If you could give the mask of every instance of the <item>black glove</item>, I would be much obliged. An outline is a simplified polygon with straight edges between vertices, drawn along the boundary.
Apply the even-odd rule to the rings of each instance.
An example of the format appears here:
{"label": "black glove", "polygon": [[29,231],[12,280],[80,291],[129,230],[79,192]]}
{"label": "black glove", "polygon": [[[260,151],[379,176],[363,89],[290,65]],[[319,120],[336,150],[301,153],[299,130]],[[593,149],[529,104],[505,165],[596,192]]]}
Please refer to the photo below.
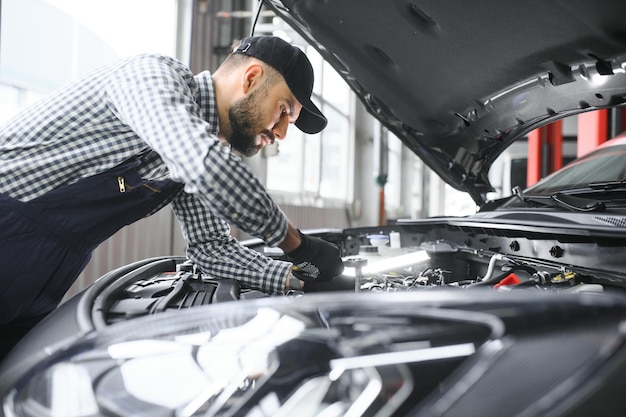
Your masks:
{"label": "black glove", "polygon": [[305,235],[298,231],[301,239],[301,244],[294,250],[286,254],[289,261],[293,262],[292,271],[293,275],[299,279],[306,282],[316,281],[328,281],[342,274],[344,268],[339,249],[336,245],[315,237]]}
{"label": "black glove", "polygon": [[358,278],[345,275],[341,275],[330,281],[320,281],[320,280],[305,282],[302,287],[302,291],[306,293],[317,292],[336,292],[340,291],[349,292],[355,292],[355,280]]}

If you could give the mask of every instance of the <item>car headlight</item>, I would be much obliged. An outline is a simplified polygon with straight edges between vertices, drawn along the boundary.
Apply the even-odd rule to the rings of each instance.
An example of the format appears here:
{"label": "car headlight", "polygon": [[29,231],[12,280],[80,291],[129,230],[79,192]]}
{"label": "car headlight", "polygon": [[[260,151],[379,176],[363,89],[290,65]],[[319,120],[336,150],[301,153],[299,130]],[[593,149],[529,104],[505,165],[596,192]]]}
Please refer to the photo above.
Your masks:
{"label": "car headlight", "polygon": [[[21,380],[4,400],[3,413],[13,417],[176,416],[292,416],[389,415],[414,394],[420,364],[449,362],[446,375],[498,331],[498,320],[486,314],[422,309],[412,312],[405,295],[395,294],[391,303],[384,297],[369,298],[370,303],[318,296],[307,300],[267,299],[202,307],[174,313],[165,313],[113,325],[98,334],[89,335],[52,357]],[[464,334],[436,341],[435,336],[456,326],[463,322]]]}

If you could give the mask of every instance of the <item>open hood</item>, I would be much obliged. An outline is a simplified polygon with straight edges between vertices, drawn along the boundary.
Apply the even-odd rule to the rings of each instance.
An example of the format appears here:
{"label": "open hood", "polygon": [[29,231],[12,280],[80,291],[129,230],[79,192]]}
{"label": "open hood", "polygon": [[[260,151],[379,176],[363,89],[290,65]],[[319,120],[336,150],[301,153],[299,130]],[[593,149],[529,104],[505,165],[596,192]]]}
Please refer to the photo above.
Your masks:
{"label": "open hood", "polygon": [[450,185],[457,189],[468,192],[480,206],[485,200],[485,193],[492,190],[487,175],[492,162],[506,147],[532,130],[560,118],[585,111],[618,106],[626,102],[626,2],[622,0],[602,0],[595,2],[572,0],[463,1],[411,0],[391,1],[369,0],[350,1],[346,0],[265,0],[265,4],[297,31],[339,72],[374,116]]}

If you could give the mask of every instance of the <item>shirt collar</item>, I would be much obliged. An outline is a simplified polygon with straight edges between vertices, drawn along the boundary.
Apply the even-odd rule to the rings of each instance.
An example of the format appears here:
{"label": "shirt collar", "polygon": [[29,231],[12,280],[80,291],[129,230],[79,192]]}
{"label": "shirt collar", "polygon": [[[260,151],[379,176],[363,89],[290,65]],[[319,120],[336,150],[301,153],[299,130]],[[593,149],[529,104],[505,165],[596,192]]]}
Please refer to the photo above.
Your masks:
{"label": "shirt collar", "polygon": [[197,104],[199,105],[203,113],[203,117],[210,125],[209,133],[217,134],[219,130],[215,93],[212,77],[210,71],[204,71],[194,76],[198,89],[195,96]]}

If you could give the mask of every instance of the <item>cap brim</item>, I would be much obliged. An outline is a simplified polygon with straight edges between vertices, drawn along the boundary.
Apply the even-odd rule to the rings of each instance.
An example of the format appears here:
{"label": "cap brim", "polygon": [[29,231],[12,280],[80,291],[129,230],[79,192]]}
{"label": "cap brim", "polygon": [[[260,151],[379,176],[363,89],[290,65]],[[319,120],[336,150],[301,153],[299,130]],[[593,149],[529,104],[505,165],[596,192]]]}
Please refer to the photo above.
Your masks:
{"label": "cap brim", "polygon": [[298,118],[295,123],[296,127],[305,133],[310,134],[316,134],[323,130],[327,124],[327,119],[312,101],[309,99],[307,103],[301,103],[303,107]]}

